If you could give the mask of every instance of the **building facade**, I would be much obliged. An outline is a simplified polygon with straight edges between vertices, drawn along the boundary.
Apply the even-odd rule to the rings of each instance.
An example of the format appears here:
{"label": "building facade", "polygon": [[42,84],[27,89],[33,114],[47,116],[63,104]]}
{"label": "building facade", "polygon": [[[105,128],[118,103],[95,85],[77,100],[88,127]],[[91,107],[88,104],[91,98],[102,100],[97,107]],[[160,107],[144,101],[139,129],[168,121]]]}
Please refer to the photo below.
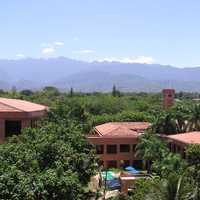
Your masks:
{"label": "building facade", "polygon": [[163,89],[162,93],[163,91],[163,106],[164,108],[168,108],[174,105],[175,91],[174,89]]}
{"label": "building facade", "polygon": [[141,168],[142,167],[142,163],[141,159],[137,158],[135,155],[135,148],[138,142],[139,136],[143,133],[145,129],[149,128],[150,124],[146,122],[114,122],[110,123],[106,123],[95,127],[92,134],[87,137],[90,143],[95,146],[97,155],[98,155],[100,161],[100,165],[104,166],[104,168],[117,168],[132,165],[136,167]]}
{"label": "building facade", "polygon": [[193,144],[200,144],[200,132],[186,132],[188,133],[183,133],[172,135],[165,136],[163,137],[168,143],[169,148],[171,152],[180,154],[182,157],[182,158],[186,159],[186,149],[188,145]]}
{"label": "building facade", "polygon": [[28,127],[32,127],[35,126],[37,121],[46,115],[48,108],[48,107],[41,105],[22,100],[10,99],[4,98],[0,98],[0,141],[1,143],[6,139],[4,138],[9,137],[13,135],[13,134],[17,135],[21,133],[21,129]]}

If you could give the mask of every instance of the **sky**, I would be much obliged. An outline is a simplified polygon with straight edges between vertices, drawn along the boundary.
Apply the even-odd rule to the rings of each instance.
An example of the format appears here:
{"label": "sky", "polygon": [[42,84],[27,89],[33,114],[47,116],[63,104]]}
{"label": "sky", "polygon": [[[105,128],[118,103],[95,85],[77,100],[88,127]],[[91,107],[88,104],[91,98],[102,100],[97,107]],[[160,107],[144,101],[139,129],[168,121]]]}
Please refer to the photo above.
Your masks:
{"label": "sky", "polygon": [[5,0],[7,1],[0,0],[0,59],[22,59],[30,57],[35,58],[46,58],[63,56],[76,59],[90,61],[95,60],[104,61],[102,60],[112,61],[148,63],[156,63],[181,67],[191,67],[200,66],[200,0]]}

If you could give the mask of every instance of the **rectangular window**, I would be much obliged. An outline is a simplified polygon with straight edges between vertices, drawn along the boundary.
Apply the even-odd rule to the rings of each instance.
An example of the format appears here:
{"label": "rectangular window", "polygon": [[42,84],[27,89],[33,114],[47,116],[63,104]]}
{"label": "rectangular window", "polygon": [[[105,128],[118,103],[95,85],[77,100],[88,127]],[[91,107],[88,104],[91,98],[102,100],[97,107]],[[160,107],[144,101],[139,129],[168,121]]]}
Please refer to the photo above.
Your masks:
{"label": "rectangular window", "polygon": [[177,151],[177,153],[181,153],[181,147],[177,145],[176,153]]}
{"label": "rectangular window", "polygon": [[117,152],[117,145],[107,145],[107,154],[116,154]]}
{"label": "rectangular window", "polygon": [[103,154],[104,152],[104,145],[96,145],[96,153],[99,154]]}
{"label": "rectangular window", "polygon": [[13,135],[19,135],[21,133],[22,125],[21,121],[14,121],[6,120],[5,123],[5,136],[7,137],[11,137]]}
{"label": "rectangular window", "polygon": [[125,153],[130,152],[130,145],[128,144],[120,144],[120,152],[121,152]]}
{"label": "rectangular window", "polygon": [[32,119],[31,122],[31,128],[37,128],[38,126],[38,121],[34,119]]}
{"label": "rectangular window", "polygon": [[172,143],[171,150],[174,154],[175,153],[176,147],[176,145]]}
{"label": "rectangular window", "polygon": [[110,160],[108,161],[107,162],[107,167],[110,168],[117,168],[117,161],[115,160]]}

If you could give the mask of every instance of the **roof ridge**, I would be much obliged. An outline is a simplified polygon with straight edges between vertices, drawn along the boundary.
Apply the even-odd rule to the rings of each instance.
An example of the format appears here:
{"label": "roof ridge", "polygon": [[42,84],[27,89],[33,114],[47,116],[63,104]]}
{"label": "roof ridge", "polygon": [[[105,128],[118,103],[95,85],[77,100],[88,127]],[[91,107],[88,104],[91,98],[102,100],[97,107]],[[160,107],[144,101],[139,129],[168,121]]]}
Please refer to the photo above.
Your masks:
{"label": "roof ridge", "polygon": [[21,111],[26,112],[23,110],[18,108],[5,103],[1,101],[0,102],[0,103],[11,108]]}
{"label": "roof ridge", "polygon": [[102,134],[95,126],[94,130],[101,136],[102,136]]}
{"label": "roof ridge", "polygon": [[121,127],[119,124],[116,128],[114,128],[105,134],[103,135],[108,135],[108,134],[121,128],[124,128],[129,129],[125,127]]}

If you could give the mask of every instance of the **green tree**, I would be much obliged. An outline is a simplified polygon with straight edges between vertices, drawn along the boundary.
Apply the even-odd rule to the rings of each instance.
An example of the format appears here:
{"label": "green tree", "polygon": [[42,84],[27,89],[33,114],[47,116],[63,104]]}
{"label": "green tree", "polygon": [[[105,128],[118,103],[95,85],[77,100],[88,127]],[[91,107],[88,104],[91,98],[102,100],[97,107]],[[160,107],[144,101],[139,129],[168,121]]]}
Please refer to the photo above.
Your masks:
{"label": "green tree", "polygon": [[190,110],[190,113],[188,121],[188,125],[187,130],[190,131],[199,131],[200,129],[200,105],[196,104],[192,106]]}
{"label": "green tree", "polygon": [[47,93],[48,95],[57,96],[59,95],[59,90],[55,87],[51,86],[47,86],[43,88],[43,91]]}
{"label": "green tree", "polygon": [[200,145],[198,144],[191,144],[193,145],[189,145],[186,151],[187,158],[189,165],[190,166],[188,170],[189,176],[191,176],[192,177],[196,184],[196,188],[197,194],[198,199],[200,199]]}
{"label": "green tree", "polygon": [[136,180],[133,186],[133,190],[131,191],[129,196],[130,200],[145,200],[149,198],[149,194],[152,188],[152,181],[149,179],[139,179],[137,180]]}
{"label": "green tree", "polygon": [[29,96],[33,95],[33,91],[32,91],[28,89],[24,90],[23,90],[20,92],[22,95]]}
{"label": "green tree", "polygon": [[173,118],[175,119],[176,125],[176,132],[181,133],[186,132],[187,130],[187,125],[189,113],[189,110],[187,106],[179,105],[177,106],[172,108]]}
{"label": "green tree", "polygon": [[23,199],[28,200],[65,200],[67,199],[72,200],[76,199],[79,200],[84,199],[87,186],[91,176],[95,174],[97,166],[94,152],[86,141],[79,128],[73,125],[66,125],[61,123],[49,123],[38,129],[26,129],[22,135],[13,137],[6,143],[0,146],[0,199],[5,200],[9,199],[14,200],[19,200]]}
{"label": "green tree", "polygon": [[144,134],[139,138],[139,142],[136,147],[136,156],[145,160],[148,172],[152,171],[151,170],[151,165],[153,161],[161,161],[163,158],[168,152],[168,150],[165,143],[160,140],[160,138],[151,132],[150,131]]}
{"label": "green tree", "polygon": [[153,125],[153,127],[156,133],[165,134],[173,134],[177,133],[176,124],[176,119],[175,119],[173,114],[170,112],[166,112],[168,113],[161,113],[156,119]]}
{"label": "green tree", "polygon": [[2,89],[0,89],[0,94],[4,94],[6,92]]}
{"label": "green tree", "polygon": [[113,97],[120,96],[121,95],[119,90],[117,90],[116,85],[113,85],[112,91],[112,95]]}
{"label": "green tree", "polygon": [[[131,200],[133,199],[129,196],[125,194],[122,193],[117,196],[112,198],[112,200]],[[136,198],[135,200],[137,200]],[[142,200],[141,198],[140,200]],[[138,198],[138,200],[139,200],[139,199]]]}
{"label": "green tree", "polygon": [[168,177],[168,175],[174,172],[176,172],[178,174],[184,174],[182,173],[186,170],[187,164],[185,160],[183,160],[179,154],[169,153],[165,155],[162,160],[158,161],[157,160],[154,162],[152,167],[154,172],[155,172],[162,177]]}
{"label": "green tree", "polygon": [[154,181],[152,185],[152,190],[149,195],[149,199],[156,200],[186,200],[193,199],[194,196],[193,189],[192,185],[188,182],[188,180],[184,178],[184,175],[180,176],[175,173],[171,173],[165,178],[158,181]]}
{"label": "green tree", "polygon": [[113,85],[112,92],[112,94],[114,97],[117,96],[117,90],[115,85]]}
{"label": "green tree", "polygon": [[74,95],[74,91],[72,87],[70,89],[70,94],[69,92],[70,97],[73,97]]}

